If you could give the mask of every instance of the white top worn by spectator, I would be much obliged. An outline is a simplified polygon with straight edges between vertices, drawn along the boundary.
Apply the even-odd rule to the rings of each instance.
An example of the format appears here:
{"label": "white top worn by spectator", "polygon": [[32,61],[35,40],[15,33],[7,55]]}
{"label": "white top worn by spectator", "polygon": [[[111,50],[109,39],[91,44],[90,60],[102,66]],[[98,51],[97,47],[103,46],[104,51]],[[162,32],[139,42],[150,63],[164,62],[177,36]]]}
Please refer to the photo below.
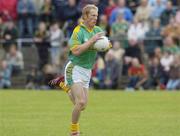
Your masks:
{"label": "white top worn by spectator", "polygon": [[138,20],[134,18],[134,20],[133,24],[131,24],[128,30],[128,39],[133,39],[137,41],[138,40],[143,40],[147,31],[149,30],[149,28],[148,24],[145,23],[143,24],[139,22],[138,21]]}
{"label": "white top worn by spectator", "polygon": [[54,24],[51,28],[50,33],[50,42],[52,47],[56,47],[61,46],[64,39],[64,35],[61,29],[59,29],[58,25]]}
{"label": "white top worn by spectator", "polygon": [[161,59],[160,58],[160,62],[166,72],[168,72],[170,69],[170,67],[174,60],[174,56],[168,53],[169,52],[164,52],[164,53]]}
{"label": "white top worn by spectator", "polygon": [[21,52],[17,50],[15,46],[11,46],[10,49],[9,53],[7,53],[6,58],[7,63],[13,66],[17,66],[21,68],[22,70],[24,67],[24,65],[23,56]]}

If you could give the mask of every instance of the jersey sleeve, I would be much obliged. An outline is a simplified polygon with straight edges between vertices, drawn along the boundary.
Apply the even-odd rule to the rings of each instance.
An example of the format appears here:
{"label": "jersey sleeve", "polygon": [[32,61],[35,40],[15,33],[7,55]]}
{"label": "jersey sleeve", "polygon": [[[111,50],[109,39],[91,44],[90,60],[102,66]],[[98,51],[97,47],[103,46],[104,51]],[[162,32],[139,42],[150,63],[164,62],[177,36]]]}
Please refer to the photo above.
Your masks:
{"label": "jersey sleeve", "polygon": [[82,38],[80,30],[80,26],[77,26],[74,30],[69,41],[70,50],[74,49],[76,47],[81,44],[82,44]]}

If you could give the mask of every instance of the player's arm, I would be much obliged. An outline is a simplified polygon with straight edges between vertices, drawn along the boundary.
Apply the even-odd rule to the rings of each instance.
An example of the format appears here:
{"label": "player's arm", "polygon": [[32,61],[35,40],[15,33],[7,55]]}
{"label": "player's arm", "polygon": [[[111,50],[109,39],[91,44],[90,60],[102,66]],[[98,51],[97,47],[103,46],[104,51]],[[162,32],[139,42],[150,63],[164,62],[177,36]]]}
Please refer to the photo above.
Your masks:
{"label": "player's arm", "polygon": [[91,46],[99,39],[100,39],[100,37],[104,35],[104,32],[100,32],[96,34],[90,39],[86,42],[80,45],[74,45],[71,49],[72,54],[76,56],[78,56],[84,52],[85,51]]}

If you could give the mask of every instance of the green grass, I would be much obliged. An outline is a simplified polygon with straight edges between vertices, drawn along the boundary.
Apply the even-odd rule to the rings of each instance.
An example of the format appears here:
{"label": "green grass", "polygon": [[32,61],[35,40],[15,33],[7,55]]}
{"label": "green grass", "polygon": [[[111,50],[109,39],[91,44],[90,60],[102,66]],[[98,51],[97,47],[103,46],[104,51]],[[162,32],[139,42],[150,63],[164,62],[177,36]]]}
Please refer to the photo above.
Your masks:
{"label": "green grass", "polygon": [[[169,92],[153,91],[145,92],[141,91],[137,92],[105,91],[91,91],[90,93],[89,104],[86,110],[82,114],[80,122],[81,126],[82,136],[180,136],[180,92]],[[68,136],[71,113],[73,107],[65,93],[57,91],[0,91],[0,136]]]}

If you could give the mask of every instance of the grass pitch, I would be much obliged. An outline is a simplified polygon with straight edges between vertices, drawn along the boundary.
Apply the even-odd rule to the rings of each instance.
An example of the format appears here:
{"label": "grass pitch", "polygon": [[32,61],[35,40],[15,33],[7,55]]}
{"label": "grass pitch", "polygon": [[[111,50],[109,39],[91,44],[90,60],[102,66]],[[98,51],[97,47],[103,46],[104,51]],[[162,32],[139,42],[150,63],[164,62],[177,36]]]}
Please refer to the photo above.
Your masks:
{"label": "grass pitch", "polygon": [[[90,94],[89,103],[87,109],[83,113],[80,121],[82,136],[180,136],[180,92],[169,92],[151,91],[145,92],[141,91],[135,92],[107,91],[91,91]],[[0,136],[68,136],[72,108],[72,105],[67,96],[64,92],[56,91],[8,91],[4,91],[0,90]]]}

